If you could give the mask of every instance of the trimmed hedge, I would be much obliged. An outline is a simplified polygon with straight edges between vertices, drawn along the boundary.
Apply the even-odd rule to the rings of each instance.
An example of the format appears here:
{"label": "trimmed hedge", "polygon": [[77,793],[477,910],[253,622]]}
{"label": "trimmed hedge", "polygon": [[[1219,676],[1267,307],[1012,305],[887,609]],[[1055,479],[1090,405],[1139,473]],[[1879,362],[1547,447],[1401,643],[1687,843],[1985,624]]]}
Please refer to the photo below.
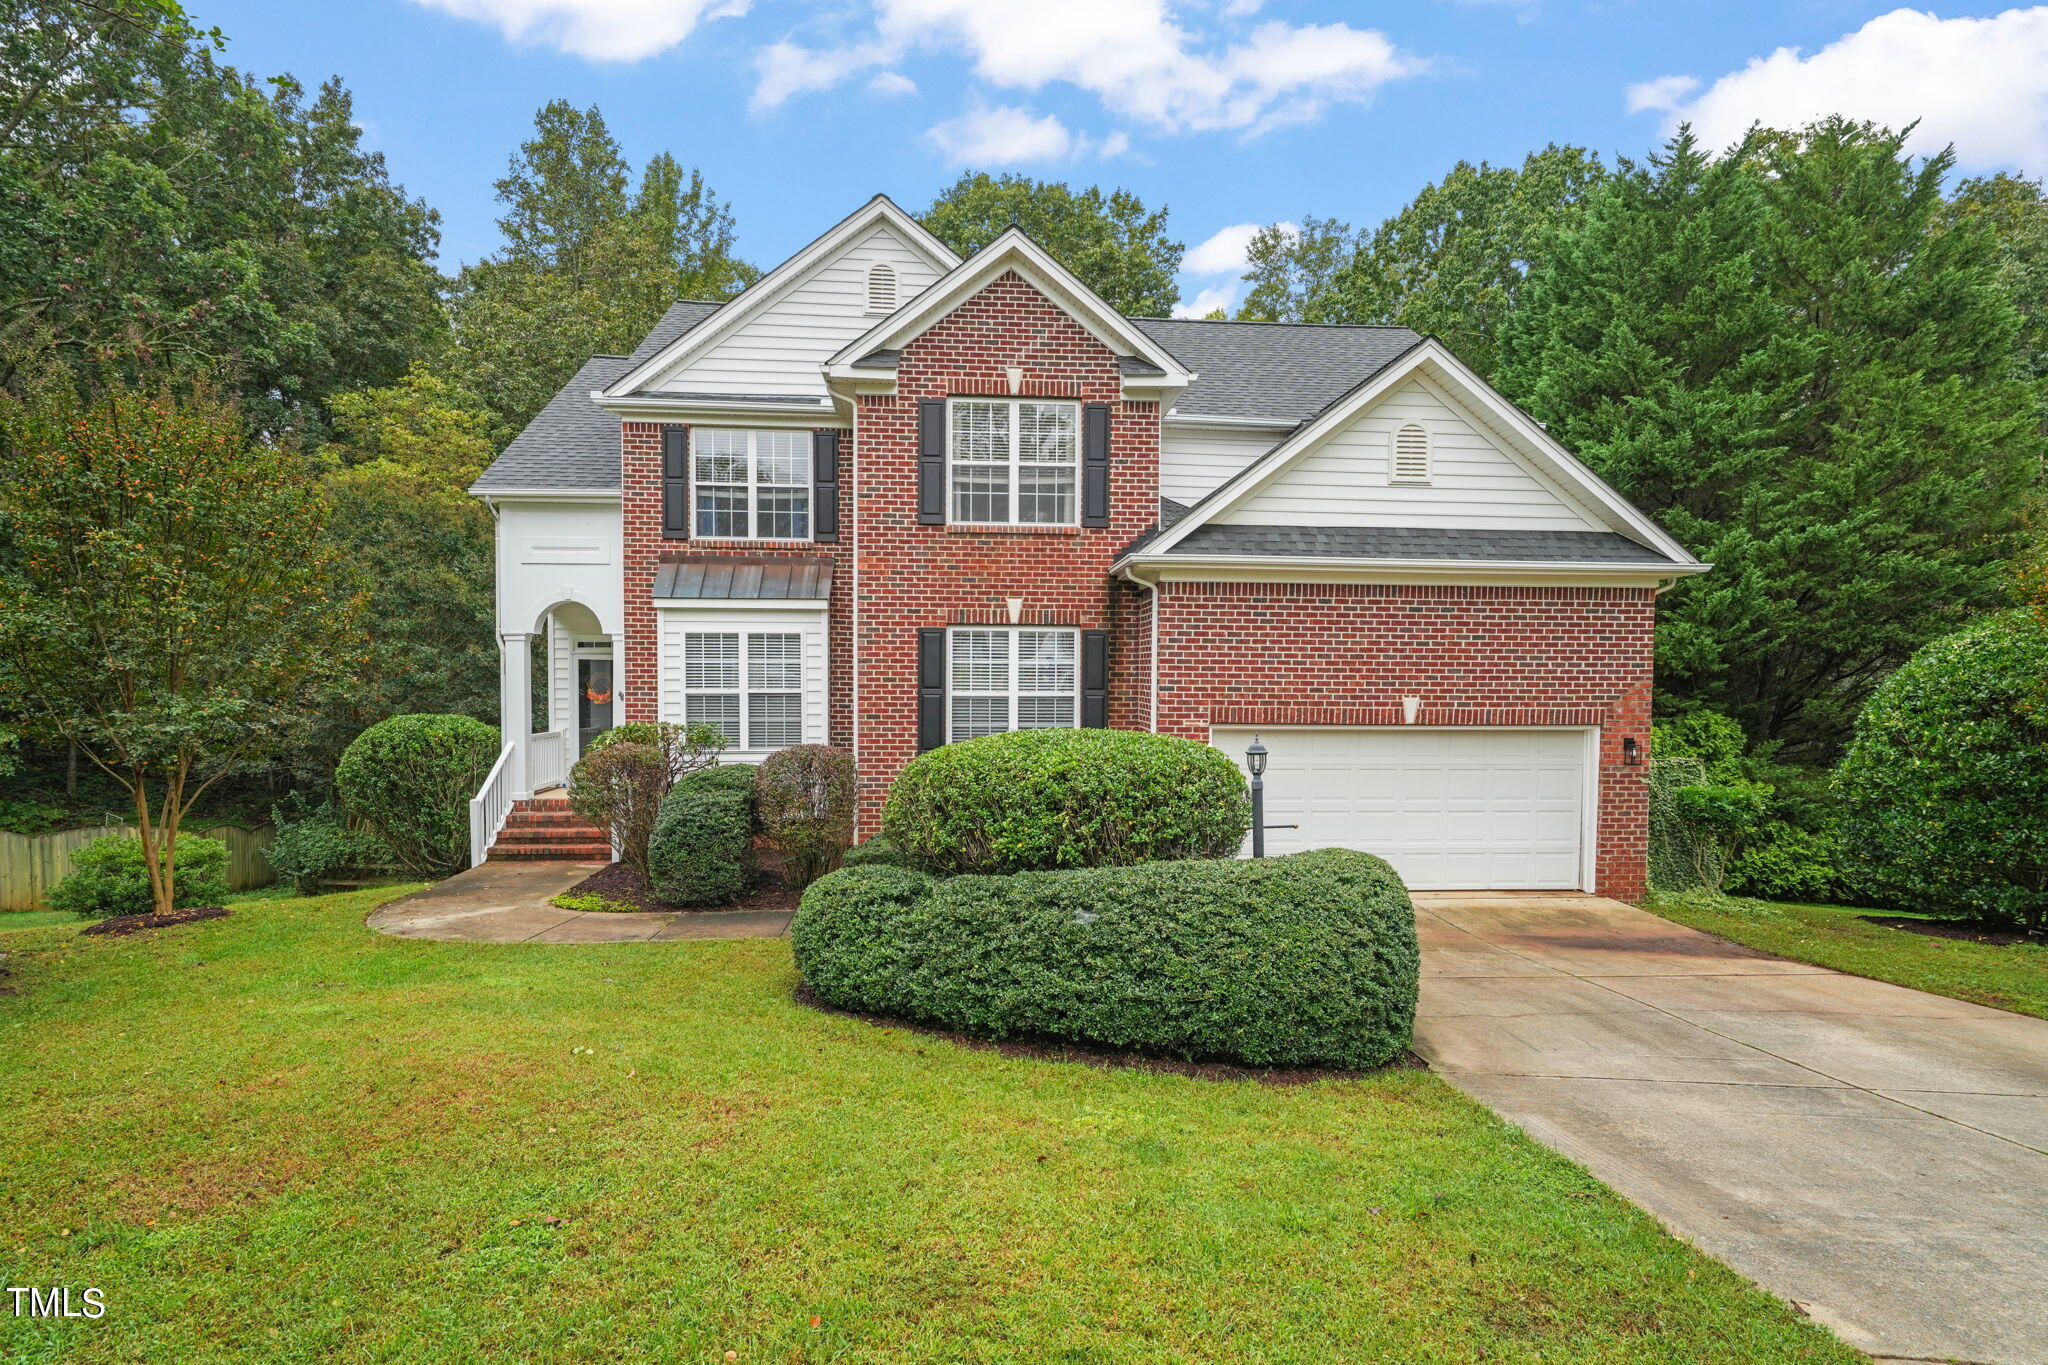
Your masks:
{"label": "trimmed hedge", "polygon": [[735,764],[702,769],[680,777],[662,802],[649,844],[648,877],[658,899],[680,906],[727,905],[752,886],[756,870],[753,843],[756,827],[754,804],[756,773],[751,766]]}
{"label": "trimmed hedge", "polygon": [[345,749],[336,772],[336,787],[345,807],[369,826],[409,871],[436,877],[450,875],[469,865],[469,804],[500,753],[499,730],[466,716],[451,714],[410,714],[391,717],[362,731]]}
{"label": "trimmed hedge", "polygon": [[[94,919],[153,912],[155,905],[141,839],[134,833],[117,833],[99,837],[71,854],[73,870],[50,888],[44,900],[47,908]],[[225,842],[197,835],[180,834],[174,849],[174,908],[219,906],[229,892],[229,849]]]}
{"label": "trimmed hedge", "polygon": [[1251,823],[1247,782],[1230,756],[1196,741],[1138,731],[1079,729],[1010,732],[946,744],[914,758],[892,784],[883,813],[883,832],[915,865],[936,873],[986,873],[1125,865],[1176,859],[1227,857],[1237,852]]}
{"label": "trimmed hedge", "polygon": [[1193,860],[1126,867],[939,879],[911,869],[881,865],[842,869],[812,884],[790,928],[797,966],[815,994],[830,1004],[993,1038],[1040,1037],[1189,1058],[1284,1066],[1375,1067],[1397,1058],[1410,1042],[1417,991],[1418,956],[1412,906],[1404,886],[1386,862],[1365,853],[1327,849],[1264,860]]}

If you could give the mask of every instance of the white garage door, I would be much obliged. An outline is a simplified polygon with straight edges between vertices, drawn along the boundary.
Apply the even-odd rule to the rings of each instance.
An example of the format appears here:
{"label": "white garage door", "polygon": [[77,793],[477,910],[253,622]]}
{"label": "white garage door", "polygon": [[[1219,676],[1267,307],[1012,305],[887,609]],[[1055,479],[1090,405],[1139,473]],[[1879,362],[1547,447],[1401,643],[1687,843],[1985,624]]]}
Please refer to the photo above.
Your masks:
{"label": "white garage door", "polygon": [[1256,732],[1271,754],[1266,776],[1266,817],[1268,824],[1298,824],[1299,828],[1268,830],[1269,854],[1332,846],[1361,849],[1388,859],[1412,889],[1570,889],[1582,887],[1588,733],[1582,730],[1375,729],[1217,727],[1211,741],[1240,761]]}

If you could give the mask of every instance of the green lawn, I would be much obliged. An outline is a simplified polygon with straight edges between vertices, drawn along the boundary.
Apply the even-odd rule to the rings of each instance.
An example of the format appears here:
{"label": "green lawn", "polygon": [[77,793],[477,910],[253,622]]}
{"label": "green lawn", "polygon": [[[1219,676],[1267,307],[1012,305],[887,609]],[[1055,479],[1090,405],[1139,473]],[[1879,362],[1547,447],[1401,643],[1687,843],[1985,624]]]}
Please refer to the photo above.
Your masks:
{"label": "green lawn", "polygon": [[1662,916],[1760,950],[1841,971],[2048,1019],[2048,947],[2031,944],[1997,946],[1942,938],[1869,922],[1864,915],[1894,916],[1894,912],[1730,898],[1720,906],[1690,897],[1652,899],[1646,907]]}
{"label": "green lawn", "polygon": [[57,911],[30,911],[0,912],[0,933],[44,927],[55,924],[80,925],[85,922],[69,912]]}
{"label": "green lawn", "polygon": [[1007,1057],[798,1007],[784,941],[504,947],[396,941],[360,927],[383,890],[240,905],[231,918],[131,939],[82,939],[60,926],[9,939],[15,969],[0,1000],[0,1283],[99,1286],[111,1308],[104,1321],[54,1324],[0,1316],[0,1358],[22,1362],[167,1361],[1160,1362],[1854,1362],[1863,1359],[1427,1074],[1412,1071],[1288,1088]]}

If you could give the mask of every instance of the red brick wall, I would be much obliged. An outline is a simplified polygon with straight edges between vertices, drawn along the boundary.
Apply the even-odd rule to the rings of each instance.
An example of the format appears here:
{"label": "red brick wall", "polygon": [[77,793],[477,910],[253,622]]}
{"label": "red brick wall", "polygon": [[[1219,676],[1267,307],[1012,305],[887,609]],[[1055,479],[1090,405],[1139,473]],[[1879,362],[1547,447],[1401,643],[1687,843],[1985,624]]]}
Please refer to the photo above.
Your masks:
{"label": "red brick wall", "polygon": [[1213,724],[1400,725],[1402,696],[1423,698],[1418,723],[1440,725],[1595,725],[1601,729],[1597,882],[1601,893],[1630,899],[1644,893],[1648,804],[1638,771],[1622,767],[1621,740],[1630,736],[1648,744],[1653,602],[1648,589],[1606,588],[1170,583],[1160,589],[1159,729],[1205,741]]}
{"label": "red brick wall", "polygon": [[[862,401],[856,419],[852,476],[859,562],[858,714],[862,835],[873,830],[888,784],[916,752],[916,630],[975,621],[1007,622],[1006,598],[1023,598],[1025,622],[1114,630],[1108,570],[1120,550],[1157,520],[1158,405],[1123,401],[1117,356],[1020,277],[1006,271],[902,350],[894,395]],[[1063,397],[1112,404],[1110,522],[1105,528],[971,529],[917,523],[917,401],[959,395],[1010,395],[1008,367],[1023,368],[1022,395]],[[1114,663],[1113,724],[1130,724],[1130,668]]]}

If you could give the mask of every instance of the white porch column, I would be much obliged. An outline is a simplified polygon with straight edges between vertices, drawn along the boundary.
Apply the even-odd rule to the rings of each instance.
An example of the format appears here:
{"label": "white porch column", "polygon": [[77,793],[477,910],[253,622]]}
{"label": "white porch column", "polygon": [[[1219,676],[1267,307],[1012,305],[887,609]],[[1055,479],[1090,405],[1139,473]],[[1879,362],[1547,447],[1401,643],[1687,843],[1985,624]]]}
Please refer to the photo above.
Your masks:
{"label": "white porch column", "polygon": [[531,696],[531,639],[527,633],[501,633],[501,741],[508,740],[514,743],[505,778],[515,800],[525,799],[533,795],[528,787],[527,754],[532,719]]}

